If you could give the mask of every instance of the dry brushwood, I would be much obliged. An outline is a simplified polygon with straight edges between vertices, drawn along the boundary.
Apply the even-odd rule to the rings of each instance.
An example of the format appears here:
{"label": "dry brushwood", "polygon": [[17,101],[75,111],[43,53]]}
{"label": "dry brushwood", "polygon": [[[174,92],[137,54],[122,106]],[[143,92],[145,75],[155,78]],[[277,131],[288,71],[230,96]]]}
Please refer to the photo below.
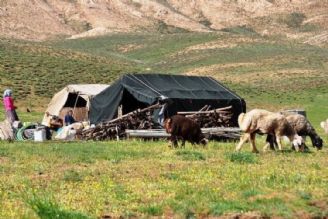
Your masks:
{"label": "dry brushwood", "polygon": [[[95,127],[87,130],[84,130],[81,134],[81,139],[88,140],[109,140],[118,139],[126,136],[125,130],[149,130],[150,132],[155,129],[161,128],[158,123],[154,122],[152,117],[154,110],[161,108],[163,106],[160,104],[156,104],[143,109],[138,109],[132,112],[126,114],[122,116],[109,121],[102,122]],[[178,112],[178,114],[184,115],[196,121],[200,126],[200,127],[205,128],[205,132],[213,139],[234,139],[239,138],[239,130],[232,129],[226,130],[216,129],[219,127],[233,127],[231,119],[232,116],[231,107],[232,106],[210,110],[211,106],[206,105],[198,111],[182,112]]]}
{"label": "dry brushwood", "polygon": [[210,139],[223,140],[235,140],[239,139],[240,135],[240,131],[238,127],[234,127],[234,124],[232,120],[233,113],[232,112],[232,106],[225,107],[212,110],[210,110],[211,106],[206,105],[198,111],[178,112],[178,114],[183,115],[187,117],[192,119],[198,123],[202,129],[203,133],[205,133]]}
{"label": "dry brushwood", "polygon": [[82,139],[87,140],[98,140],[117,139],[125,136],[125,129],[154,129],[159,128],[159,125],[152,120],[153,111],[162,107],[162,104],[156,104],[143,109],[138,109],[122,116],[109,121],[100,123],[96,127],[86,130],[82,132]]}
{"label": "dry brushwood", "polygon": [[178,114],[183,115],[194,120],[195,121],[203,128],[218,127],[231,127],[233,126],[233,122],[231,120],[233,114],[231,111],[232,107],[230,106],[222,108],[218,108],[213,110],[209,110],[209,106],[204,106],[201,110],[197,111],[183,112],[178,112]]}

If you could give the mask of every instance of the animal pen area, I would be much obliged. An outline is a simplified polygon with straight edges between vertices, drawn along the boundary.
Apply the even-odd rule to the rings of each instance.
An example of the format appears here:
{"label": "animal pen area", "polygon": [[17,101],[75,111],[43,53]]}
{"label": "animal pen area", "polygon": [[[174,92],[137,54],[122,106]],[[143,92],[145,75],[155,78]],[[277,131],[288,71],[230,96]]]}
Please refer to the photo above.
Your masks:
{"label": "animal pen area", "polygon": [[[53,139],[60,140],[116,140],[128,138],[157,139],[162,138],[166,139],[171,135],[164,130],[164,120],[174,115],[182,115],[195,121],[199,126],[206,137],[211,140],[237,140],[240,136],[237,120],[238,115],[246,110],[245,100],[211,77],[205,77],[153,74],[128,74],[123,76],[111,85],[94,84],[76,85],[69,85],[54,95],[47,108],[41,124],[35,123],[27,123],[23,126],[14,124],[12,129],[2,128],[3,132],[2,139],[30,140],[40,141]],[[63,122],[66,115],[71,109],[76,124],[62,125],[56,123]],[[3,122],[3,127],[9,126]]]}

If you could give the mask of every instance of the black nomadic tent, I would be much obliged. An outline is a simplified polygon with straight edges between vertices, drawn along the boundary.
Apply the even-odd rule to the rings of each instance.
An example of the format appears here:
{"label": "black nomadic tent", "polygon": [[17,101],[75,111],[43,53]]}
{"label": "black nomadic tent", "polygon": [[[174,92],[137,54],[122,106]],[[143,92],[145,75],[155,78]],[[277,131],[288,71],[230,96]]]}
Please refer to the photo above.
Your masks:
{"label": "black nomadic tent", "polygon": [[126,74],[109,87],[91,99],[90,118],[90,123],[95,124],[117,117],[118,107],[122,105],[123,115],[139,108],[143,108],[156,103],[162,99],[170,100],[165,112],[166,117],[176,114],[179,111],[197,111],[205,105],[211,105],[212,109],[221,107],[232,106],[232,110],[234,114],[232,119],[236,126],[238,115],[246,110],[246,105],[244,100],[226,87],[211,77],[188,76],[182,75],[152,74]]}

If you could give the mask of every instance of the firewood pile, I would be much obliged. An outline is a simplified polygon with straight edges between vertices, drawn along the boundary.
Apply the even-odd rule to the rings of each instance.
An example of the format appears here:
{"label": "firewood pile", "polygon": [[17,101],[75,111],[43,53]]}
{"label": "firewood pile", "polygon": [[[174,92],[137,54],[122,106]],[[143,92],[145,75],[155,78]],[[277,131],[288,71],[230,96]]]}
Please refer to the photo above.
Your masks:
{"label": "firewood pile", "polygon": [[103,122],[94,127],[83,131],[82,134],[82,139],[87,140],[103,140],[118,139],[125,136],[125,130],[128,129],[156,129],[160,128],[158,123],[154,122],[152,118],[154,110],[161,108],[163,106],[160,104],[156,104],[143,109],[138,109],[115,119],[105,122]]}
{"label": "firewood pile", "polygon": [[206,105],[198,111],[186,112],[178,112],[178,114],[183,115],[187,117],[192,119],[198,123],[202,129],[202,131],[209,139],[223,141],[238,140],[240,137],[240,129],[233,124],[232,119],[233,114],[232,111],[232,106],[210,110],[210,106]]}
{"label": "firewood pile", "polygon": [[182,112],[178,112],[178,114],[183,115],[193,120],[199,124],[201,128],[220,127],[233,127],[233,124],[231,120],[233,113],[231,112],[232,108],[232,106],[225,107],[223,108],[219,108],[211,110],[209,110],[211,106],[206,105],[198,111]]}
{"label": "firewood pile", "polygon": [[[166,133],[159,124],[153,121],[153,111],[160,108],[164,105],[156,104],[143,109],[139,109],[112,120],[103,122],[92,128],[82,131],[80,137],[84,140],[110,140],[123,138],[127,136],[126,129],[132,137],[133,134],[143,137],[155,137],[158,135],[157,131],[154,135],[154,130],[159,129],[163,131],[162,135]],[[239,138],[240,134],[239,128],[233,127],[231,119],[233,114],[231,106],[227,107],[214,109],[210,110],[211,106],[206,105],[198,111],[178,112],[178,114],[183,115],[197,122],[201,127],[203,132],[209,139],[224,140],[234,140]],[[132,130],[136,130],[131,135]],[[140,131],[144,133],[138,133],[138,130]]]}

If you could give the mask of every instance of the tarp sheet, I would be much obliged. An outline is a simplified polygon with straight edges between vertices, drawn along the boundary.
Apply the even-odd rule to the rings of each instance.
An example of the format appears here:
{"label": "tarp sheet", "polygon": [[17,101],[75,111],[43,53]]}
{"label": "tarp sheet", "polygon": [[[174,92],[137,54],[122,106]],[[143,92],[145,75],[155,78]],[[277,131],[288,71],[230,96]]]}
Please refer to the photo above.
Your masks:
{"label": "tarp sheet", "polygon": [[178,111],[189,111],[198,110],[206,104],[210,105],[214,108],[223,107],[231,105],[236,115],[234,119],[237,123],[237,117],[239,113],[244,112],[246,107],[243,99],[216,80],[211,77],[188,76],[182,75],[150,74],[126,74],[109,87],[91,99],[90,114],[90,121],[94,124],[115,118],[117,115],[118,106],[122,104],[124,113],[153,104],[163,97],[171,100],[166,113],[167,116],[173,115]]}

